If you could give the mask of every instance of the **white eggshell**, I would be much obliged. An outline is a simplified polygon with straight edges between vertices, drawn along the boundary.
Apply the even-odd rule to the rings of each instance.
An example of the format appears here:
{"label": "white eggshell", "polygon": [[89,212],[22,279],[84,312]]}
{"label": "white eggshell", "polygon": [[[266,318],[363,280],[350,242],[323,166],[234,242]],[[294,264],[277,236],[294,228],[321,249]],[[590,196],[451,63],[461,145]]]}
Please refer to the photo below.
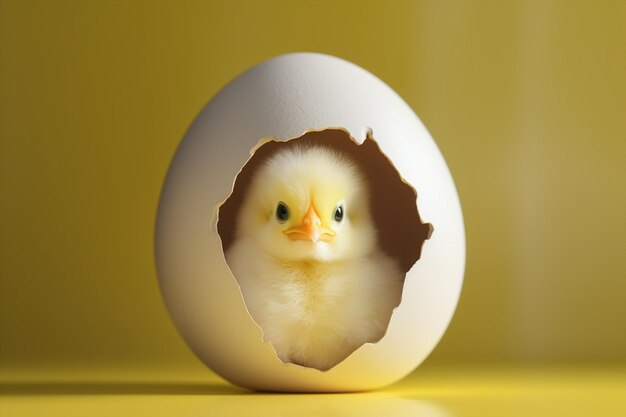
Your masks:
{"label": "white eggshell", "polygon": [[[163,187],[156,226],[156,258],[161,290],[174,323],[197,356],[214,371],[235,384],[255,389],[289,391],[349,391],[373,389],[393,383],[409,373],[423,361],[440,340],[455,310],[462,284],[465,260],[465,238],[461,208],[451,175],[441,154],[431,136],[409,106],[386,84],[362,68],[336,57],[311,53],[298,53],[277,57],[251,68],[224,87],[197,116],[177,150]],[[262,340],[262,332],[248,314],[239,288],[226,263],[216,226],[217,208],[230,194],[237,174],[250,157],[251,150],[264,138],[292,139],[309,130],[322,130],[330,127],[344,127],[360,144],[370,128],[379,146],[401,175],[418,192],[418,207],[422,219],[434,226],[434,234],[424,244],[421,257],[407,274],[401,304],[394,312],[386,335],[377,343],[363,345],[344,361],[326,372],[280,362],[270,344]]]}

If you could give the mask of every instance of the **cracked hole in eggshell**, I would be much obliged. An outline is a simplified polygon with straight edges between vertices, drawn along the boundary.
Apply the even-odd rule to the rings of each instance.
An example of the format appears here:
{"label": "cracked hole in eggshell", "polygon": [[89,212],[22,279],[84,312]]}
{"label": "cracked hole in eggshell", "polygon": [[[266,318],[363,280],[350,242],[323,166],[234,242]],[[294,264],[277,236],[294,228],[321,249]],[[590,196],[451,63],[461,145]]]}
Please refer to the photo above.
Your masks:
{"label": "cracked hole in eggshell", "polygon": [[[365,343],[376,343],[385,335],[394,309],[400,304],[405,276],[420,257],[423,244],[434,232],[431,224],[422,222],[417,207],[417,192],[403,179],[387,157],[382,153],[369,127],[366,138],[360,145],[345,129],[332,128],[319,131],[308,131],[299,137],[284,141],[268,139],[261,141],[235,179],[232,193],[219,208],[217,228],[228,265],[241,289],[246,308],[281,361],[324,371],[331,369]],[[329,231],[317,244],[307,240],[311,221],[319,223],[320,229]],[[333,220],[335,199],[345,210],[346,221]],[[298,162],[288,167],[290,159],[279,156],[288,154]],[[275,210],[279,203],[284,204],[279,215]],[[311,217],[311,207],[317,216]]]}

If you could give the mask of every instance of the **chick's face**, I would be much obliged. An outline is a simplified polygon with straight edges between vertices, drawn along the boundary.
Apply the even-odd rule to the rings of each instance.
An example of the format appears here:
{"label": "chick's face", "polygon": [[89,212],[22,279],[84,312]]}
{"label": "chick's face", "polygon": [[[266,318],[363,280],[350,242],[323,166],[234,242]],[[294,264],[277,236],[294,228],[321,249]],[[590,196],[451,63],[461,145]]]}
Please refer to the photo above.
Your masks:
{"label": "chick's face", "polygon": [[309,198],[300,198],[287,192],[274,198],[274,206],[266,225],[259,235],[260,241],[267,252],[278,258],[291,261],[300,260],[334,261],[362,255],[369,249],[371,226],[367,224],[366,215],[363,211],[363,202],[348,190],[342,190],[326,185],[311,191]]}
{"label": "chick's face", "polygon": [[280,154],[262,169],[252,185],[251,196],[244,205],[240,217],[240,233],[254,239],[265,252],[283,261],[337,261],[365,255],[373,248],[375,231],[369,211],[366,184],[353,166],[333,152],[314,148]]}

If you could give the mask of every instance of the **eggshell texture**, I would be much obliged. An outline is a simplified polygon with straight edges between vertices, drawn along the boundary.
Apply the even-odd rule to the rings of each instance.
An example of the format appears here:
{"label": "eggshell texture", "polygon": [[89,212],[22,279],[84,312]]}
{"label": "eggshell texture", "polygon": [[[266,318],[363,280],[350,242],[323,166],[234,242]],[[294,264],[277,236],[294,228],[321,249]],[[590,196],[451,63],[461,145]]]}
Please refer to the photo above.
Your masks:
{"label": "eggshell texture", "polygon": [[[281,56],[259,64],[239,76],[218,93],[199,114],[182,141],[171,165],[162,192],[156,228],[156,258],[161,290],[174,323],[196,355],[214,371],[235,384],[255,389],[285,391],[351,391],[373,389],[393,383],[410,372],[424,360],[440,340],[454,312],[461,289],[465,262],[465,239],[461,208],[451,175],[441,154],[429,133],[407,104],[383,82],[362,68],[338,58],[314,53],[299,53]],[[345,128],[357,141],[362,142],[370,130],[383,153],[388,157],[404,180],[417,191],[419,211],[423,221],[433,224],[435,231],[423,248],[421,257],[406,275],[402,302],[394,312],[386,335],[377,343],[363,345],[345,360],[326,372],[281,362],[247,312],[240,290],[225,261],[217,228],[217,209],[230,195],[235,177],[250,157],[250,152],[264,138],[287,140],[298,137],[308,130],[322,130],[333,127]]]}

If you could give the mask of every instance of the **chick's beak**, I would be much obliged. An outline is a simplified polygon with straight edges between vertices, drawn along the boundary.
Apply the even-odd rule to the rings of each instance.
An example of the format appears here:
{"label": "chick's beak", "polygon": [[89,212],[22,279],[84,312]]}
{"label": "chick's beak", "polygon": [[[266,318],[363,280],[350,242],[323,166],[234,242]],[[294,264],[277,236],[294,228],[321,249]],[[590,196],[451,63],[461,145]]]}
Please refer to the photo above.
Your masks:
{"label": "chick's beak", "polygon": [[318,241],[323,241],[328,242],[335,234],[335,232],[322,226],[321,220],[312,203],[307,212],[304,216],[300,225],[288,229],[284,232],[292,241],[301,240],[308,240],[314,243]]}

